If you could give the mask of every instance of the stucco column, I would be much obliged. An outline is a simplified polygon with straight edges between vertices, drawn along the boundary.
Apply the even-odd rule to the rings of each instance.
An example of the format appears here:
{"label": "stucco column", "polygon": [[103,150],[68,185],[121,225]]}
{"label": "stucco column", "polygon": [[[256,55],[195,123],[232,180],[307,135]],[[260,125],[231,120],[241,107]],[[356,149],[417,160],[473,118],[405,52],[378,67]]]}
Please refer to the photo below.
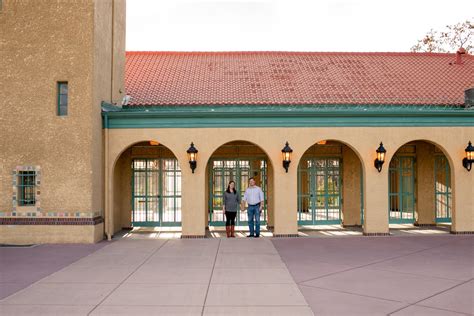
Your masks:
{"label": "stucco column", "polygon": [[460,152],[458,159],[454,160],[454,169],[451,174],[453,187],[452,189],[453,195],[453,206],[451,233],[474,233],[474,170],[468,171],[462,166],[461,161],[463,156]]}
{"label": "stucco column", "polygon": [[267,186],[268,184],[267,191],[267,201],[268,205],[266,206],[267,208],[267,227],[271,228],[272,230],[274,227],[274,178],[273,167],[270,163],[267,166]]}
{"label": "stucco column", "polygon": [[[202,162],[198,160],[198,165],[193,174],[188,164],[184,163],[181,164],[182,172],[182,238],[205,237],[206,217],[205,206],[206,202],[203,184],[206,180],[205,173],[206,169]],[[183,158],[181,161],[185,161]]]}
{"label": "stucco column", "polygon": [[417,142],[416,146],[417,176],[417,197],[416,210],[418,215],[416,224],[423,225],[428,225],[435,224],[435,204],[434,191],[435,187],[434,178],[434,145],[424,142]]}
{"label": "stucco column", "polygon": [[360,192],[361,186],[360,188],[361,166],[360,161],[356,154],[347,146],[343,146],[343,164],[342,168],[343,178],[343,226],[350,226],[361,225],[360,207],[361,197]]}
{"label": "stucco column", "polygon": [[364,212],[364,223],[363,227],[364,235],[387,235],[389,231],[388,204],[388,162],[386,161],[380,174],[373,165],[373,162],[367,161],[365,166],[366,172],[366,176],[364,188],[365,205]]}
{"label": "stucco column", "polygon": [[274,205],[274,236],[297,236],[298,232],[297,219],[297,163],[292,162],[287,174],[282,166],[275,166],[273,170],[274,178],[274,193],[273,197]]}

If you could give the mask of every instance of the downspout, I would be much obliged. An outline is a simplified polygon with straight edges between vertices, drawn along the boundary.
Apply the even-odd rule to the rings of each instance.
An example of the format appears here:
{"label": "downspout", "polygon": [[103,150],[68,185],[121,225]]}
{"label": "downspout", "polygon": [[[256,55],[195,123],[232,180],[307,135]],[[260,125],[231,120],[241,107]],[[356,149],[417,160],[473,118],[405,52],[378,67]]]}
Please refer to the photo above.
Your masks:
{"label": "downspout", "polygon": [[[105,150],[105,203],[105,231],[108,241],[112,241],[112,224],[112,216],[110,208],[110,189],[109,182],[110,180],[108,160],[109,162],[109,139],[108,120],[108,116],[109,115],[105,114],[104,126]],[[114,104],[113,101],[113,95],[114,73],[114,29],[115,7],[115,0],[112,0],[111,33],[111,60],[110,95],[110,104]]]}
{"label": "downspout", "polygon": [[105,112],[104,119],[104,132],[105,154],[104,153],[105,160],[105,179],[104,183],[105,191],[105,218],[104,222],[105,228],[105,232],[108,241],[112,241],[112,228],[111,230],[112,225],[111,221],[112,215],[110,209],[110,197],[109,174],[109,163],[108,165],[109,157],[109,137],[108,120],[108,116]]}
{"label": "downspout", "polygon": [[110,99],[110,104],[114,104],[113,99],[113,95],[114,75],[114,32],[115,12],[115,0],[112,0],[112,9],[111,28],[111,79],[110,84],[111,82]]}

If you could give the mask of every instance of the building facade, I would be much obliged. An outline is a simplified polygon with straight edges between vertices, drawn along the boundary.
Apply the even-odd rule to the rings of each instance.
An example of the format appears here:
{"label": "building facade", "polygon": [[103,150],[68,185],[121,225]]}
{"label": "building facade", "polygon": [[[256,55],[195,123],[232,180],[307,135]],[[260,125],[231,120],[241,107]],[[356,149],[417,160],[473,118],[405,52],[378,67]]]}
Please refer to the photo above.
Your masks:
{"label": "building facade", "polygon": [[[29,6],[27,2],[4,1],[0,15],[2,30],[3,65],[7,75],[2,78],[3,111],[0,204],[0,243],[75,242],[95,242],[130,227],[178,227],[185,238],[205,237],[207,227],[223,226],[222,194],[229,180],[236,181],[239,192],[244,191],[250,177],[254,177],[265,193],[265,206],[261,219],[272,231],[274,236],[297,236],[299,230],[315,228],[319,225],[362,226],[365,235],[388,235],[391,224],[450,225],[452,233],[474,233],[474,175],[463,163],[469,141],[474,141],[474,110],[469,90],[474,87],[474,57],[464,54],[383,53],[209,52],[125,52],[125,1],[89,1],[71,4],[43,2]],[[373,166],[381,142],[386,151],[383,165]],[[291,162],[283,162],[282,151],[286,143],[292,148]],[[196,161],[191,164],[187,151],[192,144],[198,151]],[[246,213],[238,213],[238,224],[246,225]]]}
{"label": "building facade", "polygon": [[101,110],[100,101],[117,102],[124,94],[125,38],[125,1],[118,0],[94,1],[90,0],[66,1],[3,0],[0,12],[0,66],[2,73],[0,84],[2,111],[0,118],[1,143],[0,158],[0,243],[67,242],[93,242],[103,238],[104,193],[103,148]]}

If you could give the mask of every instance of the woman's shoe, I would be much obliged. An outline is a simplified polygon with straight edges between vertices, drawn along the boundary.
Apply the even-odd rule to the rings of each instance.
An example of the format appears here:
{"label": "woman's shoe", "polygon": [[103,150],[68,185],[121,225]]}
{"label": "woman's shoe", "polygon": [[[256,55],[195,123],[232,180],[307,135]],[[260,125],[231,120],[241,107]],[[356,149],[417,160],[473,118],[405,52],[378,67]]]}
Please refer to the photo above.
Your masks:
{"label": "woman's shoe", "polygon": [[235,238],[235,233],[234,235],[235,231],[235,227],[236,226],[232,225],[230,227],[230,234],[232,238]]}
{"label": "woman's shoe", "polygon": [[226,226],[226,232],[227,238],[231,237],[230,230],[230,226]]}

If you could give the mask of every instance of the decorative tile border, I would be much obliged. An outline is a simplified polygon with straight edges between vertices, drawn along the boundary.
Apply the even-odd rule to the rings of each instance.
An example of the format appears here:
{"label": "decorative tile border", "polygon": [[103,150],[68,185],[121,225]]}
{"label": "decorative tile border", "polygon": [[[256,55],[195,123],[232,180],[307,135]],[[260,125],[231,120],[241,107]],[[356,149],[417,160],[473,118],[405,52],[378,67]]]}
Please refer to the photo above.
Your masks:
{"label": "decorative tile border", "polygon": [[416,222],[412,225],[419,227],[435,227],[438,225],[435,223],[416,223]]}
{"label": "decorative tile border", "polygon": [[364,231],[363,236],[371,237],[375,237],[379,236],[383,237],[390,236],[390,233],[365,233]]}
{"label": "decorative tile border", "polygon": [[205,235],[181,235],[181,239],[197,239],[208,238]]}
{"label": "decorative tile border", "polygon": [[273,237],[278,238],[284,238],[289,237],[293,238],[294,237],[299,237],[299,235],[297,234],[274,234]]}
{"label": "decorative tile border", "polygon": [[92,218],[20,218],[22,217],[14,218],[0,218],[0,225],[96,225],[104,222],[103,218],[100,216]]}
{"label": "decorative tile border", "polygon": [[98,211],[94,212],[79,212],[81,211],[73,212],[53,212],[47,211],[49,212],[21,211],[0,211],[0,217],[13,217],[36,218],[92,218],[102,216],[102,212]]}
{"label": "decorative tile border", "polygon": [[474,231],[450,231],[451,234],[456,235],[474,235]]}

